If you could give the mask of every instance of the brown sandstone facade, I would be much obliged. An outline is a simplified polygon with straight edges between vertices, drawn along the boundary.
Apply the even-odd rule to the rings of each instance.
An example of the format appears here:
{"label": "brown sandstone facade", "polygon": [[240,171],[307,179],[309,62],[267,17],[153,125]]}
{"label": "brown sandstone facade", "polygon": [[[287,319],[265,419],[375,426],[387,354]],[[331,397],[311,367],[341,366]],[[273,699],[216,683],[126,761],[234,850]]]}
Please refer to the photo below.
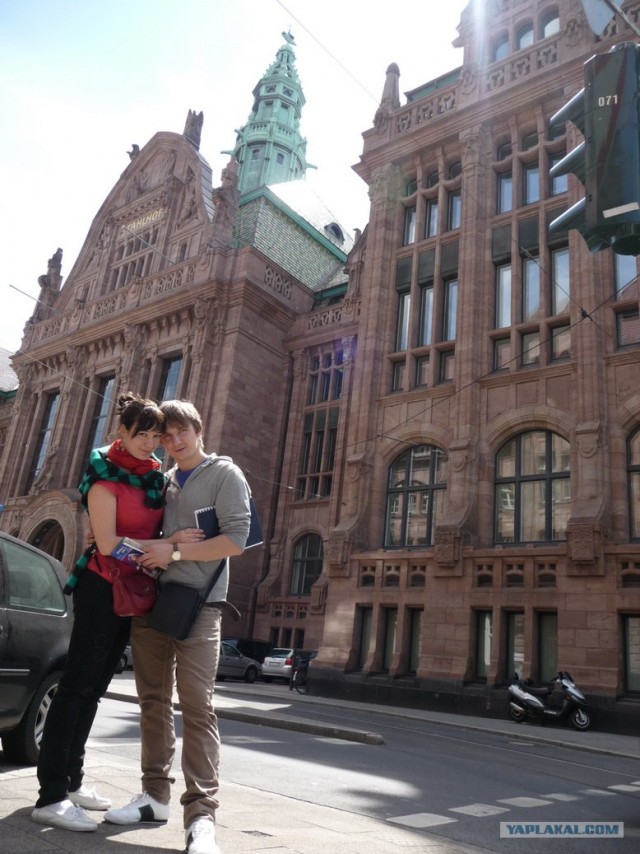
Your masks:
{"label": "brown sandstone facade", "polygon": [[[515,669],[539,679],[565,668],[608,714],[619,697],[630,709],[640,689],[640,347],[636,261],[605,251],[591,256],[578,233],[551,238],[547,225],[583,192],[577,181],[551,181],[548,169],[579,141],[575,129],[551,133],[548,118],[582,86],[582,62],[631,35],[616,21],[596,40],[577,1],[496,0],[469,4],[462,17],[457,44],[464,48],[463,66],[400,99],[397,66],[389,66],[381,102],[356,169],[370,187],[370,221],[345,262],[327,230],[312,229],[267,189],[237,197],[233,161],[217,190],[188,125],[184,135],[160,133],[134,157],[91,225],[87,241],[62,290],[57,257],[40,284],[56,311],[34,314],[14,363],[21,385],[2,463],[4,494],[13,495],[1,520],[4,530],[53,548],[70,564],[82,543],[82,519],[75,490],[101,409],[94,391],[133,388],[157,398],[171,393],[192,399],[205,415],[207,447],[232,455],[246,471],[261,512],[268,542],[235,562],[231,598],[244,614],[228,631],[321,651],[312,671],[317,690],[408,703],[473,701],[478,709],[499,709],[500,690]],[[37,464],[39,441],[49,428],[48,454]],[[632,21],[640,20],[640,3],[622,4]]]}

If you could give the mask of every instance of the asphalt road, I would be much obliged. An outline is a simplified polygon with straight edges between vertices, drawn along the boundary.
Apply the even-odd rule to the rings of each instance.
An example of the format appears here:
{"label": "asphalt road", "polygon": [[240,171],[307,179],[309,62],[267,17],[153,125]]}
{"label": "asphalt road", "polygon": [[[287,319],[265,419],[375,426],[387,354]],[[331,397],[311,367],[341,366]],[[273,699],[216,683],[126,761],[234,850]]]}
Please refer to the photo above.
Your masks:
{"label": "asphalt road", "polygon": [[[635,854],[640,848],[640,767],[637,759],[589,752],[528,740],[532,731],[523,725],[513,737],[494,733],[488,720],[486,731],[479,732],[358,709],[313,706],[313,719],[382,733],[384,745],[370,745],[221,719],[223,799],[225,780],[241,786],[292,797],[303,811],[306,804],[321,804],[359,815],[373,816],[384,823],[420,829],[426,840],[450,840],[471,844],[479,851],[519,853],[543,849],[563,854],[577,852]],[[130,758],[139,755],[137,707],[123,702],[104,700],[90,742]],[[543,825],[625,822],[625,839],[553,837],[540,840],[500,837],[500,822]],[[258,697],[282,697],[294,702],[296,698],[283,689],[238,686],[235,690],[255,692]],[[308,704],[300,703],[299,714],[310,714]],[[177,733],[181,733],[180,713],[176,713]],[[223,690],[234,691],[229,683]]]}

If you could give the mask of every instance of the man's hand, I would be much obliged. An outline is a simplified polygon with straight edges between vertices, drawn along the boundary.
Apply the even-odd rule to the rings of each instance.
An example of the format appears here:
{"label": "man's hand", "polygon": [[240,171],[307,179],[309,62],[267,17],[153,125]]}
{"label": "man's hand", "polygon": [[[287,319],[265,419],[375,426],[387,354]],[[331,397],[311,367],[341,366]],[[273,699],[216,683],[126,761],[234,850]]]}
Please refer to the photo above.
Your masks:
{"label": "man's hand", "polygon": [[156,568],[167,569],[171,561],[171,557],[174,547],[169,541],[164,542],[157,542],[156,544],[145,546],[145,553],[137,559],[138,563],[147,568]]}

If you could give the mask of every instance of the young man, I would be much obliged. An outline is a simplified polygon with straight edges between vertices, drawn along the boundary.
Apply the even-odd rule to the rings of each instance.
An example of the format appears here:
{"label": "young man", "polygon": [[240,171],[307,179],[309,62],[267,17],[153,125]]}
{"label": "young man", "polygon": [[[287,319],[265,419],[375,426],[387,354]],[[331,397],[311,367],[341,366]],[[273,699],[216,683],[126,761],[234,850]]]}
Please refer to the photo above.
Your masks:
{"label": "young man", "polygon": [[160,405],[166,419],[162,443],[177,465],[168,472],[167,502],[164,519],[163,538],[183,528],[196,527],[195,510],[214,506],[221,533],[209,539],[177,545],[160,543],[147,549],[141,562],[150,567],[166,567],[159,580],[160,585],[171,580],[201,589],[223,559],[226,565],[185,640],[178,640],[149,628],[146,618],[133,618],[131,639],[134,657],[136,686],[141,709],[141,742],[142,792],[126,806],[106,812],[105,821],[121,825],[143,822],[165,822],[169,816],[170,788],[175,779],[170,774],[175,752],[175,736],[172,703],[174,672],[183,720],[182,768],[187,788],[182,797],[187,854],[218,854],[214,822],[219,784],[219,735],[213,703],[214,685],[219,656],[221,612],[228,589],[228,558],[243,552],[250,525],[250,490],[240,469],[230,459],[205,453],[202,440],[202,420],[197,410],[189,402],[172,400]]}

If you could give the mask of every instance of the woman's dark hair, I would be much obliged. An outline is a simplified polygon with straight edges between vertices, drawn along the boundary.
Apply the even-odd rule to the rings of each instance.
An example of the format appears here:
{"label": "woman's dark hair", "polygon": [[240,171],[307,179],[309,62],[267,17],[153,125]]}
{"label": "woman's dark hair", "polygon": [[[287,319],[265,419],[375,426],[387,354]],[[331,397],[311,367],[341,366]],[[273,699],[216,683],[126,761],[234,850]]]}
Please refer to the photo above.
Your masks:
{"label": "woman's dark hair", "polygon": [[120,423],[134,436],[143,431],[157,430],[163,432],[165,424],[165,416],[158,406],[154,401],[142,398],[131,392],[119,395],[117,403],[117,411]]}

